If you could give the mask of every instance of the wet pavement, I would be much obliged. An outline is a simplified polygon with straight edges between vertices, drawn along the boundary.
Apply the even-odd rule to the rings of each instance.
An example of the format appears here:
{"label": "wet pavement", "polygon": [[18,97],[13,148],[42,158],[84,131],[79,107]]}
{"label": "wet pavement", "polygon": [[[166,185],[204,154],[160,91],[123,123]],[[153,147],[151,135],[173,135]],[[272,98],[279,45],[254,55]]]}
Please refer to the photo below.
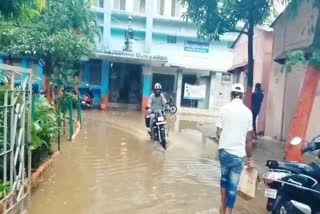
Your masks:
{"label": "wet pavement", "polygon": [[[142,114],[135,112],[120,112],[112,111],[108,112],[93,111],[84,113],[83,126],[81,133],[73,143],[65,142],[62,147],[62,152],[54,167],[48,171],[38,186],[33,190],[32,199],[31,214],[74,214],[163,214],[167,213],[186,214],[214,214],[218,212],[220,202],[219,189],[219,181],[220,171],[217,159],[217,144],[208,138],[208,133],[202,130],[203,124],[214,124],[214,118],[189,116],[182,116],[169,123],[168,151],[164,152],[158,143],[148,140],[147,132],[144,126],[144,119]],[[264,213],[265,201],[260,190],[257,198],[251,201],[238,200],[234,214],[255,213]]]}

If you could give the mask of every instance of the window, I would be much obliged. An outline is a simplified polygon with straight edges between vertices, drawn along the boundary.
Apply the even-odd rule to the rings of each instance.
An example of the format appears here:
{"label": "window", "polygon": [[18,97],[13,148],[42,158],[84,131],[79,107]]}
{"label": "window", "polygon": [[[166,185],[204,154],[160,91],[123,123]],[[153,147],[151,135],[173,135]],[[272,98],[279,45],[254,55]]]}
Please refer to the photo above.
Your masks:
{"label": "window", "polygon": [[146,0],[140,0],[140,11],[141,13],[145,13]]}
{"label": "window", "polygon": [[167,43],[174,44],[176,44],[176,38],[177,40],[176,36],[168,36],[167,39]]}
{"label": "window", "polygon": [[158,15],[164,15],[165,5],[165,0],[158,0]]}
{"label": "window", "polygon": [[126,0],[120,0],[120,10],[126,10]]}
{"label": "window", "polygon": [[146,0],[135,0],[133,7],[134,7],[134,11],[137,12],[141,13],[145,13],[145,8]]}
{"label": "window", "polygon": [[93,6],[103,8],[103,4],[104,6],[103,1],[104,0],[93,0],[92,3]]}
{"label": "window", "polygon": [[119,10],[126,10],[126,0],[113,0],[113,8]]}
{"label": "window", "polygon": [[174,17],[176,16],[176,2],[177,4],[176,0],[172,0],[171,9],[171,16]]}
{"label": "window", "polygon": [[99,5],[102,9],[104,6],[104,1],[103,0],[99,0]]}

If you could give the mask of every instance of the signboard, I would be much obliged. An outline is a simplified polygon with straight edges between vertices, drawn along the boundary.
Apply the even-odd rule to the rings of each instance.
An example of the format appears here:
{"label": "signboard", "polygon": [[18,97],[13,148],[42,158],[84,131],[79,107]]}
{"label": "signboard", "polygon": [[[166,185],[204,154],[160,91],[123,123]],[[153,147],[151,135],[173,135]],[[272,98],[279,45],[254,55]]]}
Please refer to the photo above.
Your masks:
{"label": "signboard", "polygon": [[209,43],[207,42],[188,41],[185,41],[184,46],[184,51],[192,52],[203,53],[209,53]]}
{"label": "signboard", "polygon": [[124,51],[116,50],[99,50],[98,53],[105,54],[113,56],[127,57],[139,59],[152,60],[156,60],[163,61],[167,62],[168,60],[166,56],[154,55],[147,54],[141,53],[137,53]]}
{"label": "signboard", "polygon": [[184,90],[184,99],[195,100],[205,100],[206,96],[206,85],[192,85],[185,83]]}

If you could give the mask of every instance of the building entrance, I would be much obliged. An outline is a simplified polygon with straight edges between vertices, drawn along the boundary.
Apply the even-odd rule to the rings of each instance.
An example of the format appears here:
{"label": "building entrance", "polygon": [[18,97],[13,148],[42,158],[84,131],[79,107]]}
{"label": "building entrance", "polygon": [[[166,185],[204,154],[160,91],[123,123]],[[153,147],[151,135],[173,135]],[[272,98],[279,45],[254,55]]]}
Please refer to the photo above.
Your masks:
{"label": "building entrance", "polygon": [[142,93],[142,66],[140,65],[120,63],[115,63],[111,66],[110,79],[110,96],[109,94],[110,107],[123,107],[139,109],[141,105]]}

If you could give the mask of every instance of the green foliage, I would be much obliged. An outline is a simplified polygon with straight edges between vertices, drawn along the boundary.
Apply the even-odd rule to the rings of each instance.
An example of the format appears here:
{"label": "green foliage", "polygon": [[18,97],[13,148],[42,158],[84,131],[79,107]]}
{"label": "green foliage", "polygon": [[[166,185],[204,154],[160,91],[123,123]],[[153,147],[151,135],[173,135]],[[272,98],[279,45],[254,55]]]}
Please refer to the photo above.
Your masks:
{"label": "green foliage", "polygon": [[313,52],[310,62],[315,68],[320,69],[320,52]]}
{"label": "green foliage", "polygon": [[34,106],[34,113],[32,117],[33,120],[32,125],[31,135],[32,137],[32,144],[35,149],[39,147],[44,146],[48,148],[49,150],[51,147],[51,143],[53,140],[58,134],[59,128],[57,125],[57,118],[58,116],[53,106],[52,106],[48,103],[47,99],[43,97],[38,96],[40,97],[34,96],[36,97],[32,97],[35,99]]}
{"label": "green foliage", "polygon": [[282,67],[282,71],[286,71],[291,72],[292,70],[292,66],[300,64],[304,64],[306,61],[305,55],[304,51],[300,50],[294,50],[296,51],[289,52],[287,55],[287,60],[285,66]]}
{"label": "green foliage", "polygon": [[75,70],[74,64],[79,63],[83,57],[87,57],[94,54],[95,48],[93,40],[97,28],[94,15],[89,8],[89,0],[46,0],[46,6],[39,15],[34,17],[28,22],[18,22],[15,20],[5,20],[0,18],[0,51],[16,57],[26,56],[30,56],[38,59],[42,59],[44,63],[44,71],[48,78],[56,84],[60,86],[65,86],[71,83],[70,80],[74,76]]}
{"label": "green foliage", "polygon": [[10,191],[11,189],[10,183],[6,181],[0,181],[0,199],[4,198]]}
{"label": "green foliage", "polygon": [[69,109],[69,101],[71,97],[72,103],[73,104],[71,105],[76,106],[77,102],[77,97],[74,93],[66,92],[62,94],[62,95],[58,97],[59,105],[61,105],[61,110],[62,114],[66,114]]}
{"label": "green foliage", "polygon": [[254,19],[254,25],[263,23],[270,13],[270,9],[272,5],[272,0],[204,0],[182,0],[182,4],[187,7],[187,12],[182,16],[185,18],[190,18],[193,22],[197,24],[199,28],[198,34],[200,38],[207,40],[217,40],[226,32],[237,32],[240,30],[235,27],[240,22],[238,21],[243,21],[247,24],[249,15],[252,15]]}
{"label": "green foliage", "polygon": [[18,18],[19,21],[26,21],[39,14],[44,7],[45,5],[45,0],[1,0],[0,7],[0,14],[3,16],[7,19],[14,18]]}

